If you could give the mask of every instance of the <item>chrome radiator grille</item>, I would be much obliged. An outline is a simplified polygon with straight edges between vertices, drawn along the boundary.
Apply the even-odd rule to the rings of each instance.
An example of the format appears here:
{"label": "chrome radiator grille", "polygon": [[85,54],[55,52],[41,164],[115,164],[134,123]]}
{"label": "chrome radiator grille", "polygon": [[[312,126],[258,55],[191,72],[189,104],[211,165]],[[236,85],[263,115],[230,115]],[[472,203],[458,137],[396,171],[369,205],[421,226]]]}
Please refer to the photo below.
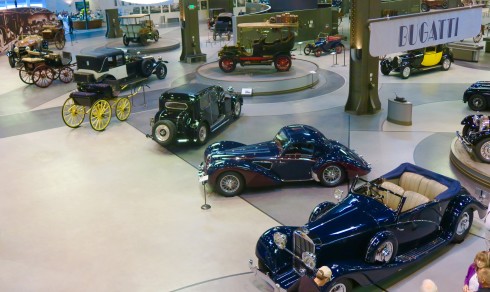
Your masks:
{"label": "chrome radiator grille", "polygon": [[295,257],[293,259],[293,266],[296,271],[300,273],[300,270],[304,270],[305,267],[301,260],[303,252],[309,252],[315,255],[315,246],[313,242],[306,233],[300,230],[296,230],[293,235],[293,252],[299,259]]}

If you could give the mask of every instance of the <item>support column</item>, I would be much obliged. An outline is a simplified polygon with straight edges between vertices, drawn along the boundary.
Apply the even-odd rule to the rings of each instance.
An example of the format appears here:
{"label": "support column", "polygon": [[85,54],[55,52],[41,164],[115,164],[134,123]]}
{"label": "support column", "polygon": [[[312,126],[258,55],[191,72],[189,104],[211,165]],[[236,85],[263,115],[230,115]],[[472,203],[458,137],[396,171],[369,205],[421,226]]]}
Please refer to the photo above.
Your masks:
{"label": "support column", "polygon": [[345,111],[357,115],[373,114],[381,110],[381,105],[378,94],[378,83],[379,61],[378,57],[372,57],[369,53],[369,45],[370,33],[367,21],[372,18],[379,18],[381,9],[380,0],[351,0],[350,48],[349,94],[347,102],[345,106]]}
{"label": "support column", "polygon": [[202,61],[206,62],[206,54],[202,54],[200,47],[199,26],[197,0],[180,0],[179,2],[182,45],[182,52],[180,57],[180,61],[189,62],[189,63]]}

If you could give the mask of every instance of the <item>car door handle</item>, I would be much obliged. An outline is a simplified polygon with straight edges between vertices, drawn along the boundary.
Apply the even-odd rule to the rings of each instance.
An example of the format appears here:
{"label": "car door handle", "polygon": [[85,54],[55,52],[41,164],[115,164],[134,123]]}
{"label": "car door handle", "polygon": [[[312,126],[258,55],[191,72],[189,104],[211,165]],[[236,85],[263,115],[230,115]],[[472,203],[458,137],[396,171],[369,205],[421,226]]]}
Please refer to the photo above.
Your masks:
{"label": "car door handle", "polygon": [[286,162],[282,160],[278,161],[279,164],[285,164]]}
{"label": "car door handle", "polygon": [[399,231],[403,231],[406,229],[398,227],[396,229]]}

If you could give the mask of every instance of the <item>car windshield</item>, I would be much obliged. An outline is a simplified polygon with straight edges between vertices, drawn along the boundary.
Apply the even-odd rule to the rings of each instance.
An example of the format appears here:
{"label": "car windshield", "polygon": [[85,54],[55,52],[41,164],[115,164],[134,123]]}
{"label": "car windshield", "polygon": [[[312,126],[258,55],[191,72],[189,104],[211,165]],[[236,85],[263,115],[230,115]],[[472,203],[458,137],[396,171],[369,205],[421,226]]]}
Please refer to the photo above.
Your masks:
{"label": "car windshield", "polygon": [[284,130],[280,130],[273,139],[280,151],[284,148],[284,145],[288,142],[288,138]]}

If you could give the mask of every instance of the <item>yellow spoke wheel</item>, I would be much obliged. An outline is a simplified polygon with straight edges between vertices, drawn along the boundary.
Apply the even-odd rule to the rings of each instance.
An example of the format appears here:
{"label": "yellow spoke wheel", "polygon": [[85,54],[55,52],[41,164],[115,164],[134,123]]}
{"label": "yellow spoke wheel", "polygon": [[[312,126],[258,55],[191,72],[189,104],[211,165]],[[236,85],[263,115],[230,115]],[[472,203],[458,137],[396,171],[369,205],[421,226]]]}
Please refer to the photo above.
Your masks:
{"label": "yellow spoke wheel", "polygon": [[110,104],[106,100],[100,99],[93,104],[91,108],[90,115],[90,123],[93,129],[97,131],[103,131],[108,125],[111,119],[111,116],[112,112]]}
{"label": "yellow spoke wheel", "polygon": [[125,97],[123,97],[119,99],[116,104],[116,116],[120,121],[124,121],[127,120],[131,112],[131,104],[129,99]]}
{"label": "yellow spoke wheel", "polygon": [[84,106],[76,105],[73,99],[72,98],[68,98],[64,103],[62,109],[62,118],[64,122],[68,127],[75,128],[79,127],[80,125],[83,121],[85,116],[85,110]]}

